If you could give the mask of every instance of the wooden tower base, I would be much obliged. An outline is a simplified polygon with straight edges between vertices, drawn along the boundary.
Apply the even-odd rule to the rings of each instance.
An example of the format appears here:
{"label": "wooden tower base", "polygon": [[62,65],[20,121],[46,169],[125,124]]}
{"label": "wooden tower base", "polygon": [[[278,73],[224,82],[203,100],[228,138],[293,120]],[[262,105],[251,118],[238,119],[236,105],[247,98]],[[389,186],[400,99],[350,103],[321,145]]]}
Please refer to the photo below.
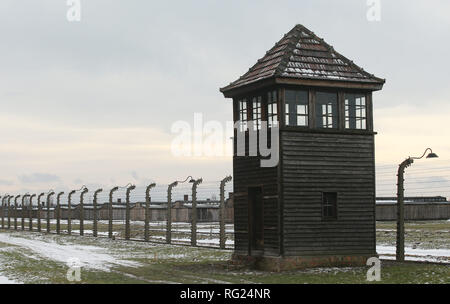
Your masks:
{"label": "wooden tower base", "polygon": [[365,266],[367,261],[371,257],[378,257],[378,254],[368,255],[344,255],[322,256],[252,256],[233,254],[231,263],[235,265],[245,265],[260,270],[277,272],[310,268],[321,267],[337,267],[350,266],[354,267],[359,266]]}

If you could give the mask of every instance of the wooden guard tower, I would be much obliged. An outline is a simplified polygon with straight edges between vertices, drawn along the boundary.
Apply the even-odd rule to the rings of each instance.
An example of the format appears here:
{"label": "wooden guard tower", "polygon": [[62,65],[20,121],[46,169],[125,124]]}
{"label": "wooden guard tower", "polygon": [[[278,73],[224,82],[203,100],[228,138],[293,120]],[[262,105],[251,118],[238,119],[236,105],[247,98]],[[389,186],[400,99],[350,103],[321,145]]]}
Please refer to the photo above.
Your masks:
{"label": "wooden guard tower", "polygon": [[244,75],[220,90],[226,98],[233,98],[234,121],[243,124],[235,130],[235,147],[237,132],[249,132],[246,121],[251,121],[258,126],[261,121],[279,127],[279,161],[276,167],[260,167],[260,156],[239,156],[235,154],[233,159],[234,189],[235,250],[233,260],[255,262],[259,268],[278,270],[323,265],[363,265],[369,257],[376,256],[375,215],[375,170],[372,92],[381,89],[386,81],[368,73],[337,52],[323,40],[302,25],[296,25]]}

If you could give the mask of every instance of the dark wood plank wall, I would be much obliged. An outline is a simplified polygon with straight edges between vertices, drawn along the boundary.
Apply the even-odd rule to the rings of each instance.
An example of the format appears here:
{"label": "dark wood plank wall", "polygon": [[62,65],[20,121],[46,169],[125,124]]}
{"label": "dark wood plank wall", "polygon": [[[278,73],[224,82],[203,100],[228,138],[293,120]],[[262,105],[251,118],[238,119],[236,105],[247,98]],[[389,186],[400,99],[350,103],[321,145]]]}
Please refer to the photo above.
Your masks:
{"label": "dark wood plank wall", "polygon": [[279,217],[280,213],[278,209],[278,167],[266,168],[260,168],[260,159],[257,157],[234,157],[233,175],[234,177],[234,205],[235,253],[248,254],[249,243],[248,242],[249,221],[248,198],[248,188],[262,186],[264,218],[264,255],[279,255],[279,235],[280,233],[278,225]]}
{"label": "dark wood plank wall", "polygon": [[[284,255],[353,254],[375,254],[375,200],[374,161],[374,134],[332,134],[316,132],[313,133],[283,130],[281,134],[282,167],[281,171],[283,186],[282,193],[284,210],[283,235]],[[322,192],[338,192],[338,220],[323,221],[322,216]]]}
{"label": "dark wood plank wall", "polygon": [[[264,225],[264,255],[280,255],[280,229],[279,224],[280,218],[280,214],[278,194],[278,188],[279,182],[278,177],[279,167],[265,168],[260,167],[260,157],[236,156],[237,151],[236,142],[237,131],[235,130],[234,134],[235,138],[233,165],[234,201],[235,254],[249,254],[249,221],[248,198],[248,187],[262,187],[264,217],[263,221]],[[263,98],[262,120],[266,120],[267,115],[266,111],[267,105],[267,91],[259,93]],[[238,121],[239,117],[238,108],[238,97],[233,100],[233,114],[234,122]],[[248,114],[248,119],[251,120],[251,106],[247,108]],[[246,155],[248,155],[248,133],[246,139]],[[268,144],[270,145],[270,135]],[[248,100],[252,100],[248,96]]]}

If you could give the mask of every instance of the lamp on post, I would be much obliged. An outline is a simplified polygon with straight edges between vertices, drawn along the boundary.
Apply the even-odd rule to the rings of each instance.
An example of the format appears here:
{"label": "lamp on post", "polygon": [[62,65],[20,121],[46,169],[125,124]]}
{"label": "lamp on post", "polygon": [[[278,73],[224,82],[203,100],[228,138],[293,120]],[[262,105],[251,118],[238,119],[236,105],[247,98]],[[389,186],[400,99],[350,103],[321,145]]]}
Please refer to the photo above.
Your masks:
{"label": "lamp on post", "polygon": [[397,185],[397,227],[396,250],[396,260],[401,262],[404,261],[405,250],[404,247],[404,177],[405,169],[412,165],[414,162],[414,160],[422,159],[429,150],[430,153],[425,158],[438,158],[438,156],[433,152],[431,148],[427,148],[421,157],[409,157],[400,164],[399,167],[397,176],[398,180]]}

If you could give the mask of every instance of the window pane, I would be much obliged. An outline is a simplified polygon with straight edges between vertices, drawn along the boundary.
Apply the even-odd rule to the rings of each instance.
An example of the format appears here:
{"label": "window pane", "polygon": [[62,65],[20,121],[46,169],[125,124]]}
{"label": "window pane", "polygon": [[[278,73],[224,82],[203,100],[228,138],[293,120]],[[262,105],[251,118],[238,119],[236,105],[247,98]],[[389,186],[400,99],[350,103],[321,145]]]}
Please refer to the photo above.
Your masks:
{"label": "window pane", "polygon": [[345,94],[345,111],[346,129],[366,129],[367,127],[366,106],[366,102],[365,95],[361,94]]}
{"label": "window pane", "polygon": [[240,131],[242,132],[247,130],[247,100],[245,99],[238,101],[239,105],[239,115],[240,127]]}
{"label": "window pane", "polygon": [[260,96],[258,97],[254,97],[252,103],[252,113],[253,129],[255,130],[259,130],[261,127],[261,98]]}
{"label": "window pane", "polygon": [[285,90],[286,104],[286,125],[295,126],[308,126],[309,121],[308,116],[309,112],[308,109],[309,103],[308,92],[299,90]]}
{"label": "window pane", "polygon": [[316,128],[338,128],[338,109],[337,94],[333,93],[317,92],[316,95]]}
{"label": "window pane", "polygon": [[336,219],[337,217],[337,193],[335,192],[327,192],[322,194],[323,199],[322,204],[322,209],[323,218],[326,219]]}

